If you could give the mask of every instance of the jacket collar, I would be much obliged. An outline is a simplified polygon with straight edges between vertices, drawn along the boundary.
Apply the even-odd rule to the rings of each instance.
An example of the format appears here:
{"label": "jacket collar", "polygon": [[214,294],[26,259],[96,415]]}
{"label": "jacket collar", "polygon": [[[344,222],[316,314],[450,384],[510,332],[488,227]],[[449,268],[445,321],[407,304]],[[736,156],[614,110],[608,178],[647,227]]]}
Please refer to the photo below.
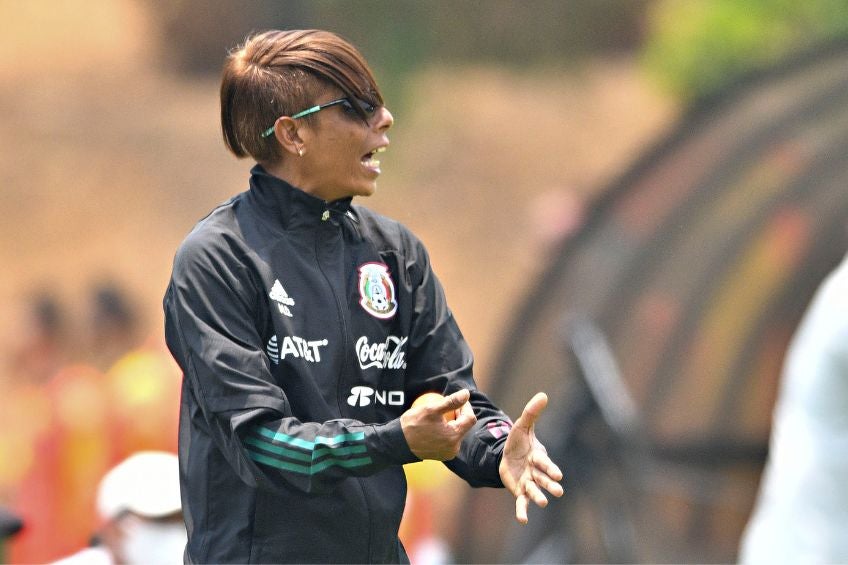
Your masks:
{"label": "jacket collar", "polygon": [[352,196],[331,202],[327,202],[303,191],[283,180],[268,173],[262,166],[258,164],[251,169],[249,194],[262,212],[268,215],[270,220],[279,224],[285,229],[293,229],[305,227],[314,227],[324,222],[331,222],[335,225],[339,224],[340,218],[349,213]]}

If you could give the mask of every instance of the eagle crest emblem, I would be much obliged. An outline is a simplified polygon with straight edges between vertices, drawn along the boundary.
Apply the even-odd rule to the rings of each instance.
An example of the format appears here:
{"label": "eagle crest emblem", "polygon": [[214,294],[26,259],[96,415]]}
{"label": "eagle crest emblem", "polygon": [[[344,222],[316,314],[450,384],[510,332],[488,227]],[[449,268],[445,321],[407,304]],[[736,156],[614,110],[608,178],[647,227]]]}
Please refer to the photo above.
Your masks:
{"label": "eagle crest emblem", "polygon": [[382,263],[370,262],[359,266],[359,282],[360,304],[366,312],[379,319],[388,319],[394,316],[397,309],[397,305],[394,285],[390,276],[388,266]]}

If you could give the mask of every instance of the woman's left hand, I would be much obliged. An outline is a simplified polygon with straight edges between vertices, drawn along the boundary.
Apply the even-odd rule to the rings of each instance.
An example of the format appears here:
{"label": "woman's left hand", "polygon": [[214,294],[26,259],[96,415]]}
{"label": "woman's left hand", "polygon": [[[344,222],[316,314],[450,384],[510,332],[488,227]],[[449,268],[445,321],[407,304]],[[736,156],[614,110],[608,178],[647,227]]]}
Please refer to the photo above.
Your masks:
{"label": "woman's left hand", "polygon": [[527,509],[531,500],[539,507],[547,506],[548,500],[541,490],[544,489],[556,497],[561,497],[564,491],[559,483],[563,476],[561,471],[548,456],[545,448],[535,436],[535,423],[547,405],[549,399],[545,393],[537,393],[526,405],[521,416],[514,424],[508,435],[499,467],[499,473],[504,486],[516,497],[516,520],[523,525],[528,522]]}

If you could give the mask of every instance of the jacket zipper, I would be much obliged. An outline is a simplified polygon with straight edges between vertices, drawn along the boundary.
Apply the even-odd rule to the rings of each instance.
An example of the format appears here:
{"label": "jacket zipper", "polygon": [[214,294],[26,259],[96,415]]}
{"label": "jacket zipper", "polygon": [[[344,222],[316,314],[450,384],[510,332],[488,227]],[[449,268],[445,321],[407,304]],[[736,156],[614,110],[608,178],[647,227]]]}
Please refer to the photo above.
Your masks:
{"label": "jacket zipper", "polygon": [[[342,367],[337,380],[336,389],[336,398],[340,417],[342,417],[342,400],[345,396],[344,391],[340,390],[342,381],[347,372],[349,362],[350,350],[348,346],[349,336],[345,314],[343,305],[334,285],[322,267],[320,257],[320,237],[321,225],[316,229],[315,248],[316,259],[318,267],[331,289],[342,325],[342,334],[343,356]],[[373,542],[372,537],[374,532],[373,515],[371,511],[366,489],[360,477],[353,477],[360,490],[368,519],[368,546],[367,550],[369,561],[373,560],[372,552],[373,548]],[[321,217],[322,225],[330,218],[329,210],[325,210]],[[339,223],[338,228],[338,235],[344,244],[343,224]],[[342,261],[344,266],[344,248],[342,254]]]}
{"label": "jacket zipper", "polygon": [[342,417],[342,409],[340,389],[343,378],[347,372],[349,361],[348,349],[349,335],[346,318],[344,314],[343,306],[339,297],[335,286],[330,278],[322,266],[320,245],[321,239],[321,225],[316,229],[315,236],[315,253],[318,266],[333,295],[341,325],[343,357],[341,369],[337,377],[336,386],[336,393],[337,407],[339,411],[339,417]]}

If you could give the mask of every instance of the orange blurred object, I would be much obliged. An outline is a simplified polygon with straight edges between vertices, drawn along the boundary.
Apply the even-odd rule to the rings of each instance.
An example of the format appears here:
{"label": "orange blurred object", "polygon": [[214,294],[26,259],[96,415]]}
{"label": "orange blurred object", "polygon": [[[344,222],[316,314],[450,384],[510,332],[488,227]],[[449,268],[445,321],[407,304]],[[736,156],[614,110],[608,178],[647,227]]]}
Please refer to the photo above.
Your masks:
{"label": "orange blurred object", "polygon": [[24,529],[12,540],[7,557],[12,563],[44,563],[74,552],[87,545],[97,523],[94,501],[97,483],[110,464],[110,455],[108,418],[109,406],[103,391],[104,375],[94,367],[84,364],[75,364],[62,368],[44,388],[44,400],[49,411],[39,422],[21,421],[20,426],[38,426],[40,433],[32,445],[32,461],[16,492],[15,511],[24,520]]}
{"label": "orange blurred object", "polygon": [[[95,507],[97,485],[108,469],[135,452],[149,450],[176,452],[177,444],[181,374],[159,340],[127,352],[105,374],[92,365],[76,364],[65,366],[42,389],[43,398],[30,399],[25,419],[17,425],[33,434],[31,452],[20,453],[15,463],[26,464],[26,469],[15,472],[23,475],[16,489],[15,511],[24,519],[25,529],[10,542],[7,558],[13,563],[44,563],[69,555],[87,546],[101,523]],[[0,456],[5,451],[0,441]]]}

